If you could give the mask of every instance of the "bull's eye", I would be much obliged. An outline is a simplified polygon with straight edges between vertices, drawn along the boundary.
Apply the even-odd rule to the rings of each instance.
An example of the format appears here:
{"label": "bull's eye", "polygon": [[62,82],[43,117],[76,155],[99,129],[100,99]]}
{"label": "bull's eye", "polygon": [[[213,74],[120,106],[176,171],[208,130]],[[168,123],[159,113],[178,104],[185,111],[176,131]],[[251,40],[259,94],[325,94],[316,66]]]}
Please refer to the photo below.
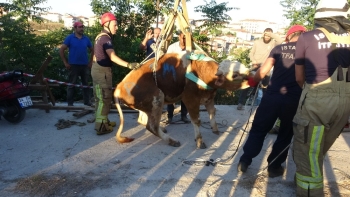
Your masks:
{"label": "bull's eye", "polygon": [[233,78],[239,77],[238,76],[238,74],[233,74]]}

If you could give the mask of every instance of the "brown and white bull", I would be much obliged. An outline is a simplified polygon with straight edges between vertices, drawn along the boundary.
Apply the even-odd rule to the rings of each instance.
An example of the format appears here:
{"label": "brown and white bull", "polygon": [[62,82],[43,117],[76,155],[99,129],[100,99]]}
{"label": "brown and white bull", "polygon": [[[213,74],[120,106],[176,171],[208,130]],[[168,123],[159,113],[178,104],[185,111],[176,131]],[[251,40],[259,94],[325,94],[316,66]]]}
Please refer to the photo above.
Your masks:
{"label": "brown and white bull", "polygon": [[[114,93],[114,97],[116,101],[116,106],[120,115],[120,125],[116,135],[116,140],[121,143],[132,142],[133,138],[121,137],[121,133],[123,129],[124,121],[123,114],[119,105],[118,99],[124,104],[130,107],[144,112],[148,118],[147,123],[145,123],[147,129],[155,135],[166,141],[169,145],[177,147],[180,146],[180,142],[163,132],[165,129],[160,127],[161,116],[164,104],[174,103],[182,100],[186,106],[190,116],[194,128],[196,144],[198,148],[206,148],[199,130],[200,123],[199,114],[200,105],[204,104],[209,114],[212,133],[219,134],[218,128],[215,119],[214,97],[218,88],[229,90],[236,90],[247,85],[247,80],[248,70],[242,63],[226,60],[219,64],[215,61],[183,60],[176,54],[166,54],[158,60],[155,73],[152,71],[154,59],[150,60],[143,65],[139,69],[131,71],[118,85]],[[186,70],[190,71],[212,89],[206,89],[194,82],[185,78]],[[186,66],[190,63],[190,67]]]}

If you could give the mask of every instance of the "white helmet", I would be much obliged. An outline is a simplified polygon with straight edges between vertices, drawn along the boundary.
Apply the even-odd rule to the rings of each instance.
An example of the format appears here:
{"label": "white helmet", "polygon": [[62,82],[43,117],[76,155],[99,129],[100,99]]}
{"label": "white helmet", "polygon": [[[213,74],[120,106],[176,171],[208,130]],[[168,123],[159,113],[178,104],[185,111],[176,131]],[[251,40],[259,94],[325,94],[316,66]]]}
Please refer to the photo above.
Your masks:
{"label": "white helmet", "polygon": [[317,6],[316,7],[315,15],[314,18],[326,18],[338,16],[343,16],[346,18],[348,17],[349,11],[349,7],[347,3],[347,0],[320,0]]}

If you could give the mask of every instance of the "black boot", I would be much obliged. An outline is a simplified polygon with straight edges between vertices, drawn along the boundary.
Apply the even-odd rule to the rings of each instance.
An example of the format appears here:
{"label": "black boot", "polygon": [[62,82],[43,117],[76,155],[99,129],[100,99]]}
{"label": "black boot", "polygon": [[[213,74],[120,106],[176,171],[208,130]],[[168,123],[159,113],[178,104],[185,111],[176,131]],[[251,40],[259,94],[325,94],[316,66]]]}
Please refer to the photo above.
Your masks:
{"label": "black boot", "polygon": [[284,173],[284,168],[281,166],[277,167],[268,167],[268,175],[270,178],[279,177],[277,176],[282,176]]}
{"label": "black boot", "polygon": [[186,123],[190,123],[191,122],[186,116],[182,116],[184,117],[181,117],[181,120]]}

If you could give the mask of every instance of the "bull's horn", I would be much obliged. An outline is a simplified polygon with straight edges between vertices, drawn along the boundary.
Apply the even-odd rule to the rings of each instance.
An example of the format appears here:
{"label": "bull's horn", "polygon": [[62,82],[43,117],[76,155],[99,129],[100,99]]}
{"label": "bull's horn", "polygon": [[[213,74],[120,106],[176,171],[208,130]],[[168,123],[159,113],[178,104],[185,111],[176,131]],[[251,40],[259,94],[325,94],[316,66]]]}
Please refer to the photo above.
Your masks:
{"label": "bull's horn", "polygon": [[218,76],[223,75],[223,71],[220,70],[219,69],[215,75]]}

